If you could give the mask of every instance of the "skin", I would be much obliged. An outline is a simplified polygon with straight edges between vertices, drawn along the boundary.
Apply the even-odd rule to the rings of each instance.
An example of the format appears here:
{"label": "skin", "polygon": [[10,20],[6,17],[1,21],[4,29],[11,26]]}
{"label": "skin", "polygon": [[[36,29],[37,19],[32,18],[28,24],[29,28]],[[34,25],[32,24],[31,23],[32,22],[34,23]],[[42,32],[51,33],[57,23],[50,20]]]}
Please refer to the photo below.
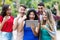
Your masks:
{"label": "skin", "polygon": [[[25,13],[26,9],[24,7],[20,7],[19,10],[19,11],[18,15],[15,19],[16,24],[13,25],[13,30],[16,30],[17,29],[19,33],[20,31],[19,32],[20,28],[19,30],[20,26],[19,28],[20,25],[18,25],[18,19],[21,18],[23,18],[21,20],[23,21],[25,17],[26,19]],[[18,26],[18,27],[17,28],[17,26]]]}
{"label": "skin", "polygon": [[43,6],[38,6],[38,12],[43,13],[45,7]]}
{"label": "skin", "polygon": [[[36,37],[38,34],[38,32],[39,24],[38,27],[35,28],[33,23],[32,25],[31,23],[31,28],[33,32],[33,33]],[[30,20],[34,20],[35,15],[34,14],[32,11],[29,16],[30,18]],[[21,22],[19,27],[21,27],[20,30],[21,31],[22,31],[24,26],[23,21]],[[37,31],[36,32],[36,30],[37,30]]]}
{"label": "skin", "polygon": [[10,5],[8,9],[6,12],[6,17],[5,15],[2,22],[0,22],[0,30],[1,30],[5,22],[10,18],[11,10]]}
{"label": "skin", "polygon": [[[47,15],[45,14],[47,13],[43,13],[43,20],[46,20],[46,23],[49,24],[48,21],[49,23]],[[50,32],[53,32],[53,30],[51,30],[47,27],[45,26],[47,25],[41,25],[42,27],[43,28]],[[56,36],[53,36],[53,39],[56,40],[56,37],[55,39]],[[50,28],[51,28],[51,27],[50,26]]]}

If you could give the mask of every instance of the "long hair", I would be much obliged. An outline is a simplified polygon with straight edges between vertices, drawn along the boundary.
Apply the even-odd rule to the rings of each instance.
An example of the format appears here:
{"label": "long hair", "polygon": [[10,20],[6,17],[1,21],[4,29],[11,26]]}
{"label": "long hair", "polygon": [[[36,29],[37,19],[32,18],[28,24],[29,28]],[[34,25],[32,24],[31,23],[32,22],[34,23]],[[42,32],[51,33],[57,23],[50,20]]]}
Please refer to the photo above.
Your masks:
{"label": "long hair", "polygon": [[9,6],[10,5],[3,5],[2,8],[1,16],[4,16],[2,17],[6,16],[6,11],[8,10]]}
{"label": "long hair", "polygon": [[31,12],[33,12],[35,16],[34,20],[38,20],[37,12],[33,9],[29,9],[31,10],[28,10],[27,15],[27,19],[25,20],[29,20],[30,19],[29,16]]}
{"label": "long hair", "polygon": [[[53,28],[55,24],[55,20],[54,19],[51,11],[43,11],[46,13],[48,20],[48,24],[51,30],[53,30]],[[46,21],[42,20],[41,23],[41,25],[46,23]]]}

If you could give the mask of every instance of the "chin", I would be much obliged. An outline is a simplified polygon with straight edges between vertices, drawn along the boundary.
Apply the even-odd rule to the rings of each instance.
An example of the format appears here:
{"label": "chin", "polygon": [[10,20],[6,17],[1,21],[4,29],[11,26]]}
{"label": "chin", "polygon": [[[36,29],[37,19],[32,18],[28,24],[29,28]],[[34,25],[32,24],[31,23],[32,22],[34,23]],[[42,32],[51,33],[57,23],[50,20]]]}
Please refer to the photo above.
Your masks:
{"label": "chin", "polygon": [[46,20],[48,19],[43,19]]}
{"label": "chin", "polygon": [[9,17],[11,14],[8,14]]}

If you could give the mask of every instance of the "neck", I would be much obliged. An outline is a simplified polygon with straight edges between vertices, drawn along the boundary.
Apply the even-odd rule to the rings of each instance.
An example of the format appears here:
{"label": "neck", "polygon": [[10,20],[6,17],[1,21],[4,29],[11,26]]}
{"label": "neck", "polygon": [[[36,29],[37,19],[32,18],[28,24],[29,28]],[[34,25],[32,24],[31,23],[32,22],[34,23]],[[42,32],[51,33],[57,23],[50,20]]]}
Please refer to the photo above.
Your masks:
{"label": "neck", "polygon": [[10,15],[5,15],[8,16]]}
{"label": "neck", "polygon": [[23,17],[25,15],[21,13],[20,12],[20,16]]}
{"label": "neck", "polygon": [[46,20],[43,20],[43,25],[47,24],[46,23]]}
{"label": "neck", "polygon": [[42,15],[43,13],[44,12],[39,12],[39,15]]}
{"label": "neck", "polygon": [[35,20],[32,18],[30,18],[30,20]]}

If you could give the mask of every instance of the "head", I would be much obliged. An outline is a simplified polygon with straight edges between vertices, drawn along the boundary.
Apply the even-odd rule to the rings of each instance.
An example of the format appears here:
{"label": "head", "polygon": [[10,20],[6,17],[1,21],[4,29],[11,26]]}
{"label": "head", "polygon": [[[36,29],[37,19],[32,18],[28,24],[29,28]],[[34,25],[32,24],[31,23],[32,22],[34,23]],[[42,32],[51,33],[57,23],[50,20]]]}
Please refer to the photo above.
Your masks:
{"label": "head", "polygon": [[47,22],[48,20],[50,24],[54,24],[54,20],[51,12],[45,11],[43,13],[43,18],[42,22],[43,24]]}
{"label": "head", "polygon": [[52,21],[52,17],[53,17],[51,13],[47,11],[44,11],[43,14],[43,20],[47,20],[45,21],[49,20]]}
{"label": "head", "polygon": [[1,14],[3,17],[7,15],[8,16],[12,15],[11,14],[11,9],[9,5],[3,5]]}
{"label": "head", "polygon": [[33,9],[29,9],[31,10],[28,10],[27,16],[27,20],[33,19],[34,20],[38,20],[37,12]]}
{"label": "head", "polygon": [[45,12],[43,12],[43,20],[48,20],[47,15],[47,13]]}
{"label": "head", "polygon": [[38,4],[38,12],[43,12],[45,6],[44,3],[42,3],[42,2]]}
{"label": "head", "polygon": [[26,6],[22,4],[21,4],[19,8],[19,13],[23,15],[24,15],[26,10]]}

